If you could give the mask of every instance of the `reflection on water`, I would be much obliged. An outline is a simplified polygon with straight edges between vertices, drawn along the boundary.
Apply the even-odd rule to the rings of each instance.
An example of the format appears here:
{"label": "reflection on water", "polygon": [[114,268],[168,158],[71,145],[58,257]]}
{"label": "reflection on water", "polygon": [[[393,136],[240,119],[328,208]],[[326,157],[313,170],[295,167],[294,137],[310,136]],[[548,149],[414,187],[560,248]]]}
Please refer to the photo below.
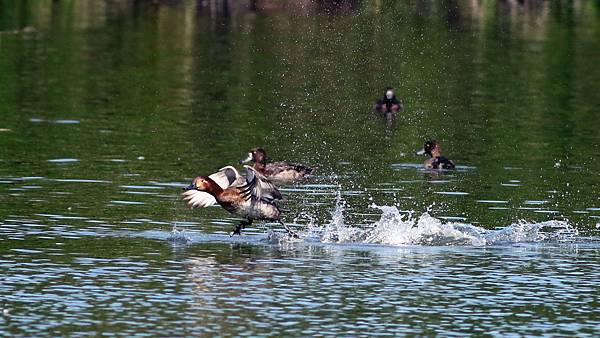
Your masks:
{"label": "reflection on water", "polygon": [[[371,251],[359,248],[346,250],[334,248],[305,248],[304,254],[285,259],[277,258],[277,251],[257,262],[247,257],[243,262],[235,261],[191,258],[187,263],[189,275],[196,284],[194,291],[197,308],[206,323],[212,323],[208,332],[225,331],[240,334],[249,329],[258,333],[271,333],[274,325],[279,332],[332,335],[351,334],[356,330],[368,330],[369,334],[396,332],[419,334],[425,332],[451,335],[460,332],[497,332],[501,335],[513,332],[524,334],[593,334],[596,330],[590,313],[583,312],[578,324],[548,325],[548,321],[558,322],[569,317],[569,311],[562,310],[561,304],[576,302],[584,309],[592,309],[593,300],[580,294],[588,294],[594,288],[588,273],[593,274],[593,261],[581,262],[586,272],[583,283],[573,288],[570,279],[577,275],[568,270],[572,265],[560,267],[561,273],[545,271],[544,267],[573,254],[566,251],[543,248],[524,247],[508,252],[504,249],[460,251],[409,249]],[[231,309],[248,308],[252,310],[246,321],[238,322],[226,320]],[[523,272],[523,264],[542,264],[540,268],[528,273]],[[336,270],[336,275],[311,272]],[[536,280],[538,286],[529,289],[529,280]],[[467,276],[463,274],[465,270],[471,271]],[[241,257],[245,256],[243,252],[236,252]],[[208,312],[207,308],[220,310]],[[427,321],[431,318],[440,318],[434,321]]]}
{"label": "reflection on water", "polygon": [[220,239],[212,235],[191,235],[189,242],[166,245],[169,231],[104,237],[98,233],[62,238],[55,245],[50,238],[41,241],[35,250],[18,248],[12,245],[4,249],[0,269],[5,277],[0,289],[4,297],[2,323],[9,332],[41,335],[76,334],[98,330],[106,333],[135,334],[155,332],[157,325],[167,335],[212,334],[242,335],[250,331],[257,336],[283,332],[295,335],[351,335],[358,329],[383,334],[392,330],[406,334],[429,332],[451,335],[457,332],[497,332],[501,335],[516,334],[593,336],[597,334],[595,282],[598,278],[598,243],[527,243],[487,247],[389,246],[324,244],[305,242],[287,242],[272,245],[266,235],[239,237],[230,242],[225,234]]}
{"label": "reflection on water", "polygon": [[[205,223],[134,218],[114,224],[116,217],[93,219],[81,216],[39,213],[29,217],[9,216],[2,221],[0,239],[0,275],[4,276],[0,291],[4,296],[2,322],[8,333],[32,335],[83,334],[91,330],[119,334],[155,333],[157,325],[167,335],[214,334],[241,335],[251,331],[255,335],[288,333],[294,335],[351,335],[358,329],[382,334],[391,330],[417,334],[432,332],[451,335],[455,332],[487,332],[492,329],[503,334],[557,334],[596,335],[597,325],[594,316],[599,244],[598,238],[580,237],[575,229],[561,221],[532,224],[520,223],[493,231],[463,223],[443,222],[426,214],[415,219],[393,207],[375,207],[381,211],[360,216],[376,218],[375,222],[360,227],[347,221],[347,213],[352,209],[340,194],[318,196],[334,200],[335,205],[324,224],[304,215],[311,223],[303,227],[302,240],[291,239],[282,231],[272,232],[269,228],[249,229],[244,236],[231,237],[226,233],[231,224],[212,234],[198,231]],[[318,190],[336,189],[335,185],[309,184],[295,194]],[[157,190],[144,185],[135,187],[121,184],[120,189]]]}
{"label": "reflection on water", "polygon": [[[18,336],[148,335],[183,336],[259,336],[466,335],[598,336],[597,287],[599,266],[600,196],[597,189],[600,141],[597,86],[600,76],[595,57],[600,47],[598,2],[474,1],[414,2],[358,1],[41,1],[0,4],[0,333]],[[264,146],[273,158],[319,167],[309,182],[281,187],[285,222],[301,233],[301,240],[289,240],[278,224],[256,223],[242,237],[227,235],[237,220],[219,207],[188,211],[178,196],[193,177],[236,162],[253,146]],[[415,153],[426,139],[439,139],[458,168],[453,171],[427,171]],[[406,109],[395,116],[375,116],[370,107],[387,85],[396,87]]]}

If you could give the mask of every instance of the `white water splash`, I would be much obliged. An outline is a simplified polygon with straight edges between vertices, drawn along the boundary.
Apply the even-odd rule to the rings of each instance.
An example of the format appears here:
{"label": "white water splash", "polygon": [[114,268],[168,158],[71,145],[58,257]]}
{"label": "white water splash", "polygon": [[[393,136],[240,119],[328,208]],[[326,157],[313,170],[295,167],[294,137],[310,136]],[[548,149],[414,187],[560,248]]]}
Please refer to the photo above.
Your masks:
{"label": "white water splash", "polygon": [[192,240],[191,236],[185,231],[185,229],[181,230],[177,230],[176,225],[174,225],[167,239],[168,241],[179,244],[186,244],[191,242]]}
{"label": "white water splash", "polygon": [[371,205],[383,212],[379,220],[367,227],[353,227],[344,223],[345,202],[338,195],[331,222],[323,227],[312,227],[308,232],[308,237],[319,237],[321,242],[328,243],[357,243],[395,245],[428,245],[432,246],[457,245],[468,245],[479,246],[510,243],[551,241],[558,242],[568,241],[578,235],[577,230],[564,221],[549,221],[538,223],[533,223],[522,221],[500,229],[490,230],[469,224],[452,222],[445,222],[432,216],[427,212],[418,217],[414,217],[410,214],[402,214],[395,206],[381,206]]}
{"label": "white water splash", "polygon": [[332,221],[326,225],[320,240],[325,243],[344,242],[353,242],[357,235],[358,235],[364,230],[344,225],[344,214],[346,203],[342,198],[339,192],[336,198],[336,206],[332,213]]}

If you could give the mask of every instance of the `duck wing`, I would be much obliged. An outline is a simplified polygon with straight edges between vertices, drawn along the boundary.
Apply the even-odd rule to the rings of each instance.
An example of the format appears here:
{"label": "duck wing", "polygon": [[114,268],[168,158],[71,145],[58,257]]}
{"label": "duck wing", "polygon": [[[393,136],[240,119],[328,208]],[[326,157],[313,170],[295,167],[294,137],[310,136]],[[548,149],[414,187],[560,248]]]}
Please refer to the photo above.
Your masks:
{"label": "duck wing", "polygon": [[216,172],[208,176],[217,183],[222,189],[226,189],[231,186],[236,187],[234,186],[239,186],[245,184],[245,179],[240,174],[235,167],[231,166],[227,166],[220,169]]}
{"label": "duck wing", "polygon": [[[233,166],[227,166],[220,169],[216,172],[208,176],[219,185],[223,190],[231,186],[239,186],[245,184],[245,180]],[[194,190],[188,190],[182,193],[183,199],[192,209],[197,208],[205,208],[210,206],[216,204],[216,199],[210,193],[193,189]]]}
{"label": "duck wing", "polygon": [[263,175],[251,167],[246,165],[245,180],[245,185],[238,187],[246,199],[251,199],[253,202],[260,201],[268,203],[273,203],[274,200],[278,200],[283,197],[275,185]]}

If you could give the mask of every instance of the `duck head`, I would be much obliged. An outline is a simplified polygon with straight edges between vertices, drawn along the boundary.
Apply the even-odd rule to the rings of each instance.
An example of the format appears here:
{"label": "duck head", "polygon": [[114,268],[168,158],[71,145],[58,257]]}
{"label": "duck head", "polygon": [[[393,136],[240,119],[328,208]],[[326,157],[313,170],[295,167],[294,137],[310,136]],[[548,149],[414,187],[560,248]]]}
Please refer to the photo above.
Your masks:
{"label": "duck head", "polygon": [[441,148],[439,144],[436,140],[430,140],[424,143],[423,149],[422,149],[415,154],[420,155],[428,154],[431,157],[438,156],[441,152]]}
{"label": "duck head", "polygon": [[260,148],[254,148],[250,150],[250,151],[247,158],[243,160],[240,160],[240,164],[246,163],[251,161],[255,163],[259,163],[264,164],[266,163],[266,153],[264,149]]}
{"label": "duck head", "polygon": [[211,186],[216,183],[212,180],[212,179],[206,176],[197,176],[192,182],[189,186],[183,188],[183,190],[191,190],[206,191],[210,190]]}
{"label": "duck head", "polygon": [[385,93],[385,98],[389,99],[387,100],[392,100],[396,95],[395,96],[395,91],[393,87],[387,87]]}

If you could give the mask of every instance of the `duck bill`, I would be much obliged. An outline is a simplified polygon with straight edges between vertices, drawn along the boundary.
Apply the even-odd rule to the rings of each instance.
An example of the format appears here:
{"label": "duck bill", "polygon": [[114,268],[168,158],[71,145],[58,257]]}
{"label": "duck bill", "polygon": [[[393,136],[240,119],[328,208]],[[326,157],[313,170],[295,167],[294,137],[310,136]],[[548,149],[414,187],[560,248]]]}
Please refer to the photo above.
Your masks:
{"label": "duck bill", "polygon": [[248,153],[248,157],[245,159],[239,161],[240,164],[248,163],[248,162],[252,161],[253,158],[252,153]]}
{"label": "duck bill", "polygon": [[196,189],[195,185],[191,184],[187,186],[182,188],[185,191],[194,190]]}
{"label": "duck bill", "polygon": [[426,153],[425,149],[422,149],[418,151],[417,150],[416,155],[424,155]]}

